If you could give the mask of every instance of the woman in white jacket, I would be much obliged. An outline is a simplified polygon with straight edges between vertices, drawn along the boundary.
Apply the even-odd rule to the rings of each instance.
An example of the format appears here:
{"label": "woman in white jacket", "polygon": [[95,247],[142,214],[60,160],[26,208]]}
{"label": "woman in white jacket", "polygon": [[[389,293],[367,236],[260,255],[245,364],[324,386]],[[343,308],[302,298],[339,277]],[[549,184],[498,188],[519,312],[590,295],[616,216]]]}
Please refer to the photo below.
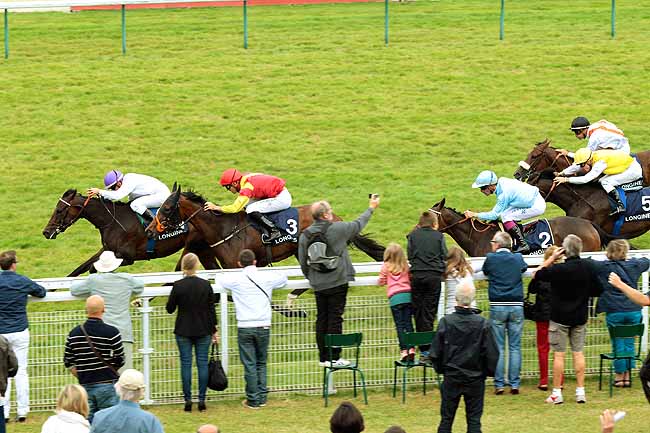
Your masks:
{"label": "woman in white jacket", "polygon": [[40,433],[88,433],[90,426],[86,418],[89,412],[88,399],[87,393],[81,385],[71,384],[65,386],[57,398],[56,411],[56,415],[51,416],[43,425]]}

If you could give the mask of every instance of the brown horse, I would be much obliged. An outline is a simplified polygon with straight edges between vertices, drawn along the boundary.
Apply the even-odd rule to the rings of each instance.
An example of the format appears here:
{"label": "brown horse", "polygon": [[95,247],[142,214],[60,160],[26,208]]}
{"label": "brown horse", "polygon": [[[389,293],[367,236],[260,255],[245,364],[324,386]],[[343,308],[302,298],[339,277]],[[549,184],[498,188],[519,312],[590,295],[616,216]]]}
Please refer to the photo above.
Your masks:
{"label": "brown horse", "polygon": [[[68,276],[77,276],[87,271],[93,271],[92,265],[103,251],[108,250],[112,251],[123,260],[122,266],[132,264],[136,261],[168,256],[184,248],[183,255],[187,252],[195,252],[206,269],[217,269],[218,265],[209,247],[199,239],[197,232],[191,228],[188,233],[156,241],[153,254],[147,254],[147,237],[141,222],[128,204],[117,202],[112,202],[101,199],[90,199],[78,193],[73,188],[64,193],[58,202],[48,223],[42,233],[48,239],[54,239],[81,218],[86,219],[100,231],[102,246],[100,250],[74,270]],[[180,270],[180,259],[175,269]]]}
{"label": "brown horse", "polygon": [[[280,261],[297,254],[297,244],[289,242],[272,247],[262,244],[260,233],[247,220],[246,213],[224,214],[202,210],[206,200],[199,195],[191,191],[181,192],[181,188],[175,185],[172,193],[163,204],[158,212],[157,219],[147,227],[147,233],[153,233],[163,231],[169,227],[177,227],[184,222],[192,225],[201,236],[204,242],[210,246],[214,255],[224,268],[238,268],[238,253],[244,249],[250,249],[256,254],[258,266],[264,266]],[[359,235],[351,242],[357,247],[377,262],[383,260],[384,247],[365,235]],[[299,231],[303,230],[313,223],[310,206],[298,206],[299,218]],[[336,215],[334,220],[341,220]]]}
{"label": "brown horse", "polygon": [[[550,146],[550,140],[545,140],[544,142],[538,143],[528,155],[525,164],[521,164],[514,174],[515,178],[538,187],[545,200],[558,206],[569,216],[587,219],[593,222],[611,236],[615,219],[609,216],[611,208],[606,194],[600,185],[593,183],[581,185],[563,184],[553,187],[553,172],[561,171],[572,163],[568,158],[563,156],[554,148]],[[650,230],[650,221],[628,221],[621,226],[620,237],[630,239],[641,235]],[[637,157],[644,155],[650,159],[650,151],[639,153]],[[644,170],[645,176],[650,170]]]}
{"label": "brown horse", "polygon": [[[499,225],[492,223],[484,223],[476,219],[466,217],[452,208],[445,207],[445,198],[433,205],[431,210],[438,215],[439,225],[439,231],[450,235],[469,256],[476,257],[481,257],[492,251],[490,242],[495,234],[500,231]],[[570,234],[575,234],[583,240],[583,251],[599,251],[601,247],[601,240],[598,230],[588,221],[579,218],[567,217],[548,219],[553,236],[555,245],[561,245],[563,239]]]}

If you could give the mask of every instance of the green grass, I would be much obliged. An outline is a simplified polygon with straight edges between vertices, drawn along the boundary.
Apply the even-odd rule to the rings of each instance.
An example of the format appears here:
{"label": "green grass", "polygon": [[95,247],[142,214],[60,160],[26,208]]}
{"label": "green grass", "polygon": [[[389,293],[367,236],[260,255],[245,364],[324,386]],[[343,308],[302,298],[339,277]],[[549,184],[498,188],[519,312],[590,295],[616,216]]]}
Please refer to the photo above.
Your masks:
{"label": "green grass", "polygon": [[[354,399],[351,390],[332,397],[329,408],[324,408],[322,399],[315,396],[289,395],[271,395],[268,406],[256,412],[243,409],[238,400],[209,403],[207,413],[184,413],[179,405],[148,407],[162,422],[166,431],[171,433],[192,432],[202,423],[213,423],[218,425],[224,433],[250,432],[261,433],[324,433],[329,431],[329,418],[339,403],[345,400],[352,401],[363,412],[367,433],[382,433],[390,425],[399,424],[409,433],[421,433],[435,431],[440,420],[439,413],[440,396],[438,390],[431,390],[423,397],[419,388],[413,387],[408,392],[406,405],[401,405],[400,400],[391,398],[389,388],[373,389],[369,394],[369,405],[365,406],[360,398]],[[523,433],[596,432],[601,431],[598,416],[605,408],[614,408],[627,411],[627,416],[615,429],[628,433],[646,433],[648,406],[639,387],[616,391],[615,397],[610,399],[606,391],[598,392],[596,380],[587,383],[588,404],[578,406],[573,400],[574,382],[568,382],[564,394],[566,403],[558,406],[547,405],[543,401],[547,394],[535,389],[532,383],[523,383],[522,394],[516,397],[507,395],[497,397],[492,394],[492,388],[487,388],[484,414],[482,418],[483,431],[493,433]],[[11,424],[8,428],[15,433],[40,432],[40,426],[50,413],[33,413],[25,425]],[[454,432],[466,432],[463,403],[456,416]]]}

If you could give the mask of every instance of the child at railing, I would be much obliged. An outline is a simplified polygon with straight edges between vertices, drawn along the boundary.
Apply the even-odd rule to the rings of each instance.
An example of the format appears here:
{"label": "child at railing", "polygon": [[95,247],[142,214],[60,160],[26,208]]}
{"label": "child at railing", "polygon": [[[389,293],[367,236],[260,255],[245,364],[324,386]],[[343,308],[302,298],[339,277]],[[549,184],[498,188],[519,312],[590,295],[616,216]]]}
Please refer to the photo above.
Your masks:
{"label": "child at railing", "polygon": [[[449,249],[447,257],[447,265],[445,275],[445,296],[446,300],[445,307],[445,314],[450,314],[455,311],[456,301],[455,297],[456,289],[462,282],[466,281],[473,285],[473,269],[471,265],[467,260],[464,252],[458,247],[454,246]],[[476,301],[473,301],[470,307],[475,308],[477,307]]]}
{"label": "child at railing", "polygon": [[409,348],[404,344],[402,334],[406,332],[413,332],[413,326],[412,321],[413,315],[413,311],[411,303],[411,290],[409,274],[409,266],[403,248],[399,245],[395,243],[389,244],[384,253],[384,262],[380,271],[378,285],[387,285],[387,293],[391,310],[395,323],[400,346],[400,355],[401,361],[413,360],[415,356],[415,348]]}

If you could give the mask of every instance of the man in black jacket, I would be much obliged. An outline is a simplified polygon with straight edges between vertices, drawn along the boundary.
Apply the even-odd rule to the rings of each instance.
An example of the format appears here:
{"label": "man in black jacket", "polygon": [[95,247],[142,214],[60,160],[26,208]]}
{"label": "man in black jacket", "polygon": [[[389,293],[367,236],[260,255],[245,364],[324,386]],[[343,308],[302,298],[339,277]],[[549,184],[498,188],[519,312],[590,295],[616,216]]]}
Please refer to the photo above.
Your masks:
{"label": "man in black jacket", "polygon": [[[407,253],[410,266],[412,304],[414,308],[416,331],[421,332],[432,331],[440,297],[442,276],[446,268],[447,250],[443,233],[437,232],[438,222],[437,217],[433,212],[427,211],[420,216],[418,226],[407,237]],[[419,347],[423,360],[428,359],[429,345],[424,345]]]}
{"label": "man in black jacket", "polygon": [[441,418],[438,433],[451,433],[455,414],[462,395],[465,402],[468,433],[481,433],[481,418],[483,410],[486,377],[494,376],[499,356],[499,350],[491,330],[488,320],[479,315],[480,311],[470,307],[475,295],[475,288],[468,282],[459,285],[456,294],[457,307],[455,312],[441,319],[431,347],[431,356],[435,370],[445,377],[442,385]]}

